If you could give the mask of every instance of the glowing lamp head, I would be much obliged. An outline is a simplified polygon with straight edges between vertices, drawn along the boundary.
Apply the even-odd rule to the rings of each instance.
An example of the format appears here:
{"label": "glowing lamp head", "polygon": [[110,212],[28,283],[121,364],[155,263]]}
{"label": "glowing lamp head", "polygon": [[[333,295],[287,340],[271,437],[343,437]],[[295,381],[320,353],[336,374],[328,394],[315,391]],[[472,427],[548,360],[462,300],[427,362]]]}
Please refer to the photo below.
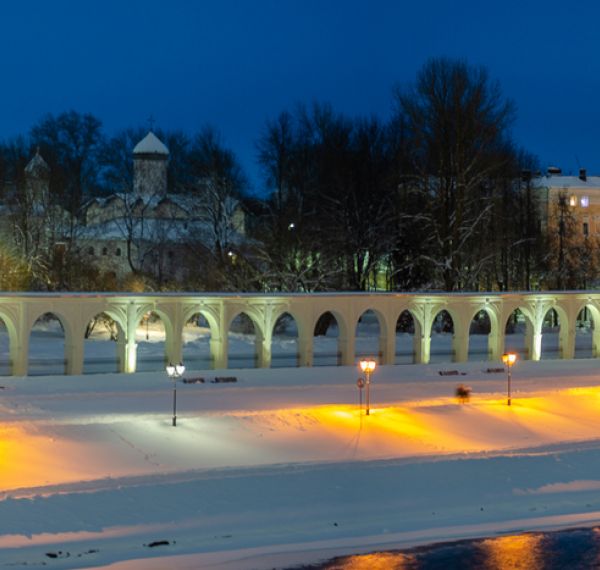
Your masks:
{"label": "glowing lamp head", "polygon": [[359,364],[360,368],[363,372],[367,372],[370,373],[374,371],[376,367],[376,363],[374,360],[370,359],[366,359],[364,360],[360,360]]}
{"label": "glowing lamp head", "polygon": [[502,355],[502,360],[504,364],[510,367],[513,366],[516,361],[517,357],[518,356],[514,353],[506,353]]}
{"label": "glowing lamp head", "polygon": [[174,365],[170,362],[166,367],[166,371],[169,377],[174,378],[179,377],[183,375],[185,371],[185,366],[181,363]]}

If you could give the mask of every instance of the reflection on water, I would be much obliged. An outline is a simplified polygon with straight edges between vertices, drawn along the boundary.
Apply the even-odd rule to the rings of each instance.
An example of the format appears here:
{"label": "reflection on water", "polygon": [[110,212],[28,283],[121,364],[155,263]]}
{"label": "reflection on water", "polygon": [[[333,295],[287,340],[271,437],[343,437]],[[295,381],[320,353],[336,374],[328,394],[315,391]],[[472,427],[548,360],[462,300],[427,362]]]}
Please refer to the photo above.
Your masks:
{"label": "reflection on water", "polygon": [[600,528],[585,528],[549,533],[526,533],[512,536],[460,541],[416,548],[403,551],[389,551],[337,558],[322,564],[305,566],[303,570],[472,570],[585,570],[600,567]]}
{"label": "reflection on water", "polygon": [[485,557],[485,563],[487,568],[508,568],[521,569],[525,570],[539,568],[543,566],[543,553],[541,548],[541,544],[543,540],[543,535],[539,534],[525,534],[514,536],[507,536],[491,539],[484,540],[479,546],[483,556]]}
{"label": "reflection on water", "polygon": [[373,553],[370,554],[337,559],[325,566],[318,567],[329,570],[406,570],[419,567],[415,565],[416,561],[414,555],[399,553]]}

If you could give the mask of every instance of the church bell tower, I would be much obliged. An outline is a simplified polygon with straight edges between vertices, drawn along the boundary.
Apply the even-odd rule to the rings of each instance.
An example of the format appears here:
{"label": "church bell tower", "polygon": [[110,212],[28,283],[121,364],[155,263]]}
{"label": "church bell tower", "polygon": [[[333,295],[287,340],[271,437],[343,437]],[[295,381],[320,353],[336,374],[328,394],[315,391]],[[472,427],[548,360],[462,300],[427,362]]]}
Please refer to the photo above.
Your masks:
{"label": "church bell tower", "polygon": [[167,192],[167,168],[169,155],[169,151],[167,148],[151,130],[134,148],[133,152],[134,164],[134,192],[137,196],[148,198],[165,196]]}

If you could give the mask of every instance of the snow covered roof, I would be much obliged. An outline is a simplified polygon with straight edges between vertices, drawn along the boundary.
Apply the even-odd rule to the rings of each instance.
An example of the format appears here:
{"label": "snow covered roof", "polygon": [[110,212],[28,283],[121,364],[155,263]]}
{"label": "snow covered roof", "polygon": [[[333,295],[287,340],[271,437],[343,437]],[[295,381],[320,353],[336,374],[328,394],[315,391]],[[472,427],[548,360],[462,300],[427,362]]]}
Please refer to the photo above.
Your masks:
{"label": "snow covered roof", "polygon": [[[155,218],[149,218],[123,219],[125,218],[105,221],[80,228],[77,236],[82,239],[92,239],[96,241],[113,240],[125,240],[130,232],[140,241],[155,241],[186,242],[192,235],[195,240],[205,241],[210,239],[212,229],[209,223],[199,220],[190,220]],[[232,232],[232,240],[236,242],[239,238],[236,232]]]}
{"label": "snow covered roof", "polygon": [[116,192],[107,196],[100,196],[94,197],[87,201],[83,206],[84,210],[95,204],[103,208],[107,206],[113,201],[119,199],[131,205],[139,204],[146,208],[155,208],[162,203],[172,203],[188,212],[191,212],[197,209],[197,199],[193,197],[180,194],[175,194],[169,193],[163,196],[159,195],[151,195]]}
{"label": "snow covered roof", "polygon": [[542,187],[562,189],[580,188],[581,189],[600,190],[600,176],[586,176],[585,180],[577,176],[551,175],[553,176],[542,176],[534,179],[534,185],[538,187]]}
{"label": "snow covered roof", "polygon": [[169,151],[162,141],[150,130],[147,135],[134,147],[133,154],[152,154],[169,156]]}
{"label": "snow covered roof", "polygon": [[50,169],[48,165],[40,154],[38,147],[34,156],[29,162],[25,168],[26,174],[33,175],[46,174]]}

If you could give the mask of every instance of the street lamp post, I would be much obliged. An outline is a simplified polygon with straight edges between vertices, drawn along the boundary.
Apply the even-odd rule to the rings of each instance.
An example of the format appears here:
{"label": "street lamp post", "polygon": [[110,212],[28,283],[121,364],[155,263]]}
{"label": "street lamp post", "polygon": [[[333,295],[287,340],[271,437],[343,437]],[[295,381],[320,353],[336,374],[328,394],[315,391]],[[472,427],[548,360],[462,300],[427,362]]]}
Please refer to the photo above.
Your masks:
{"label": "street lamp post", "polygon": [[183,375],[185,371],[185,366],[181,363],[174,365],[170,362],[166,367],[166,371],[169,377],[169,378],[173,380],[173,409],[172,426],[175,427],[176,425],[176,385],[177,379]]}
{"label": "street lamp post", "polygon": [[371,359],[364,359],[359,362],[360,369],[365,373],[366,379],[366,415],[370,415],[370,379],[371,373],[375,370],[376,366],[375,360]]}
{"label": "street lamp post", "polygon": [[506,353],[502,355],[502,359],[503,363],[507,366],[507,405],[511,407],[511,371],[512,367],[516,361],[517,357],[516,353]]}

